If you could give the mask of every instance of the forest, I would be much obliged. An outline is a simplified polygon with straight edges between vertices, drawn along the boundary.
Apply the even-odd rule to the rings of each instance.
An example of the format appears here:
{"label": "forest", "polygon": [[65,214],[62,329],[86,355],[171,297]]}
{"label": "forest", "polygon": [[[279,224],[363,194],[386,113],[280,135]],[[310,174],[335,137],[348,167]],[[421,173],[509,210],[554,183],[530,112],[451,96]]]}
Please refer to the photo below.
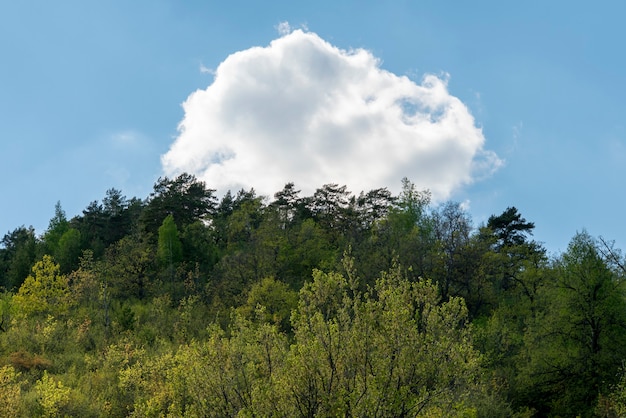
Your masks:
{"label": "forest", "polygon": [[610,240],[576,231],[564,253],[552,256],[533,237],[534,226],[512,205],[477,226],[459,202],[432,203],[430,194],[403,178],[398,196],[383,188],[355,194],[338,184],[324,184],[311,196],[303,196],[292,182],[270,197],[257,195],[253,188],[218,197],[215,191],[191,174],[159,178],[146,198],[128,198],[114,187],[69,220],[59,202],[46,230],[39,235],[32,227],[21,226],[5,234],[0,244],[0,417],[561,417],[626,417],[626,260]]}

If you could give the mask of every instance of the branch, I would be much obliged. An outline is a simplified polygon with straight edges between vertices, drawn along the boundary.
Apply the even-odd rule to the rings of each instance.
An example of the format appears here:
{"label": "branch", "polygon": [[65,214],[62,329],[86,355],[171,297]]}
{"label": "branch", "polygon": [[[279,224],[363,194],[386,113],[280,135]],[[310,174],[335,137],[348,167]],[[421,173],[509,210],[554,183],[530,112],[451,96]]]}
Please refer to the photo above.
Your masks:
{"label": "branch", "polygon": [[623,273],[626,273],[626,266],[621,258],[621,254],[614,249],[614,241],[608,242],[601,236],[598,239],[601,245],[598,247],[598,251],[601,253],[604,258],[610,261],[616,265]]}

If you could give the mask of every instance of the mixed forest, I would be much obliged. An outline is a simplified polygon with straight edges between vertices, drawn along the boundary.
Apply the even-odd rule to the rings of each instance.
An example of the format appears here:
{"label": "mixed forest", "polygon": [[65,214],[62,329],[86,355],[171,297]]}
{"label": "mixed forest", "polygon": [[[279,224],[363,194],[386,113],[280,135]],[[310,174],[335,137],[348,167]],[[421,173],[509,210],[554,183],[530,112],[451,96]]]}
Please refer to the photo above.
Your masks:
{"label": "mixed forest", "polygon": [[306,197],[290,182],[272,197],[258,196],[253,189],[218,196],[206,184],[188,173],[174,178],[160,178],[147,198],[126,198],[120,190],[110,189],[101,200],[90,203],[80,215],[68,219],[59,202],[44,233],[22,225],[4,236],[0,244],[0,417],[382,417],[626,417],[626,261],[611,242],[584,232],[575,233],[563,254],[550,255],[533,237],[534,225],[513,206],[491,216],[486,223],[477,226],[459,203],[432,204],[430,194],[404,179],[398,196],[383,188],[355,194],[336,184],[324,185]]}

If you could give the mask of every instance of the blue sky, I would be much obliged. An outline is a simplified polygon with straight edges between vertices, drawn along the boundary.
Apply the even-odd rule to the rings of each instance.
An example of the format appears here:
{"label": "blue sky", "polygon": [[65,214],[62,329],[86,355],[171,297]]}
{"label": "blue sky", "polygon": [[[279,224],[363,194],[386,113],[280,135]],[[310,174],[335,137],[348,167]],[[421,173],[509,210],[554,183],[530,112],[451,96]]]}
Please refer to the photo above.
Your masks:
{"label": "blue sky", "polygon": [[[535,235],[552,253],[563,251],[576,231],[586,228],[590,234],[615,240],[618,247],[626,248],[626,224],[622,219],[626,200],[622,187],[626,172],[626,74],[623,50],[625,5],[621,2],[551,2],[331,1],[306,2],[118,1],[103,2],[71,1],[0,2],[0,177],[0,234],[28,224],[43,233],[59,200],[69,217],[77,215],[92,201],[104,198],[107,189],[117,187],[128,197],[147,197],[157,177],[198,164],[173,149],[205,150],[196,154],[214,161],[223,150],[239,155],[216,172],[201,161],[199,175],[206,176],[209,187],[250,184],[250,170],[266,161],[262,149],[282,152],[267,171],[254,176],[261,188],[305,177],[320,186],[328,179],[357,186],[383,180],[396,189],[405,175],[420,185],[432,183],[440,198],[466,202],[476,224],[515,205],[526,219],[536,223]],[[434,119],[420,141],[430,144],[423,153],[418,146],[406,153],[407,162],[393,152],[410,132],[396,122],[373,124],[399,115],[393,105],[367,113],[349,115],[354,94],[396,98],[407,88],[408,99],[420,102],[438,87],[434,113],[453,108],[449,120],[465,120],[452,126]],[[281,118],[281,100],[296,100],[291,120],[322,121],[302,134],[308,143],[271,142],[286,141],[289,128]],[[322,60],[329,65],[302,81],[285,81],[284,76],[301,70],[305,57],[313,68]],[[332,119],[324,119],[319,102],[333,96]],[[335,86],[323,97],[313,96],[325,82]],[[313,144],[317,147],[308,162],[299,159]],[[434,87],[424,80],[430,74],[443,83]],[[384,165],[369,159],[373,153],[380,155]],[[230,106],[244,106],[245,112],[228,111]],[[258,154],[241,151],[258,147]],[[247,84],[237,81],[258,76]],[[361,169],[360,179],[350,174]],[[293,145],[293,161],[287,161]]]}

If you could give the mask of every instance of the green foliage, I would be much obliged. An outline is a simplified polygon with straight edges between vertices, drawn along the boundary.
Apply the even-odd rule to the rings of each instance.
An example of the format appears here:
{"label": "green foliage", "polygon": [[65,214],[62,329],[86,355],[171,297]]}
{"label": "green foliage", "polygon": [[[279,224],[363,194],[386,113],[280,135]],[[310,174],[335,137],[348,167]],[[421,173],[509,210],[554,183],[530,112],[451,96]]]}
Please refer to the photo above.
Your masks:
{"label": "green foliage", "polygon": [[184,227],[180,235],[180,239],[182,244],[182,252],[184,261],[198,266],[201,272],[205,274],[209,272],[219,260],[219,254],[216,242],[214,231],[199,220]]}
{"label": "green foliage", "polygon": [[7,332],[12,322],[12,319],[16,313],[16,309],[13,303],[13,295],[8,292],[0,293],[0,332]]}
{"label": "green foliage", "polygon": [[173,179],[165,178],[159,178],[150,196],[141,216],[141,221],[146,232],[156,235],[158,228],[167,215],[172,214],[179,229],[198,220],[203,220],[215,210],[216,204],[212,189],[207,189],[205,183],[198,180],[192,175],[184,173]]}
{"label": "green foliage", "polygon": [[606,395],[616,380],[616,372],[625,357],[626,330],[623,319],[626,315],[626,302],[623,283],[598,252],[596,243],[587,233],[581,233],[573,237],[567,252],[551,266],[541,259],[528,256],[522,272],[518,273],[515,285],[490,318],[480,326],[477,338],[482,351],[486,354],[495,378],[507,382],[508,395],[519,408],[528,407],[541,416],[591,416],[599,398]]}
{"label": "green foliage", "polygon": [[67,313],[70,305],[70,295],[67,277],[60,273],[60,266],[54,262],[51,256],[45,255],[42,260],[36,263],[32,269],[32,275],[28,276],[20,288],[17,294],[13,297],[13,302],[20,313],[27,316],[35,314],[48,314],[57,315]]}
{"label": "green foliage", "polygon": [[599,398],[595,413],[599,416],[612,418],[615,417],[621,417],[626,416],[626,374],[622,368],[621,372],[619,374],[619,382],[613,386],[608,394],[601,395]]}
{"label": "green foliage", "polygon": [[48,228],[43,236],[43,240],[46,252],[51,255],[56,256],[59,248],[59,243],[61,238],[70,227],[65,212],[62,208],[60,201],[55,204],[55,213],[49,224]]}
{"label": "green foliage", "polygon": [[1,243],[4,248],[0,248],[0,286],[8,290],[16,290],[23,282],[30,272],[39,252],[40,243],[37,238],[33,227],[30,228],[20,227],[9,233],[4,236]]}
{"label": "green foliage", "polygon": [[115,320],[119,326],[120,331],[129,331],[134,329],[135,319],[135,315],[130,306],[123,304],[116,312]]}
{"label": "green foliage", "polygon": [[80,231],[83,249],[89,249],[93,252],[95,259],[99,259],[103,254],[105,249],[125,236],[136,231],[139,217],[143,208],[143,202],[135,198],[128,200],[118,189],[110,188],[100,204],[98,201],[92,201],[84,211],[82,217],[76,217],[70,222],[72,227]]}
{"label": "green foliage", "polygon": [[62,272],[66,274],[78,267],[79,258],[82,252],[81,247],[81,233],[76,229],[70,228],[59,238],[58,247],[56,253],[56,257],[61,267]]}
{"label": "green foliage", "polygon": [[[131,416],[153,416],[159,414],[170,416],[387,416],[417,415],[422,416],[470,416],[489,392],[481,378],[480,355],[472,348],[466,309],[460,299],[441,304],[435,287],[427,282],[409,283],[394,272],[381,277],[372,296],[353,294],[344,278],[336,273],[327,274],[317,271],[313,281],[302,289],[298,309],[293,313],[294,343],[289,347],[286,337],[275,326],[265,322],[253,323],[235,314],[227,333],[215,326],[210,328],[208,340],[180,346],[174,353],[170,352],[126,366],[120,373],[119,388],[134,399]],[[501,403],[499,414],[511,412]]]}
{"label": "green foliage", "polygon": [[122,371],[135,366],[139,362],[144,362],[149,359],[145,349],[139,347],[124,336],[115,343],[107,346],[100,352],[93,355],[86,355],[85,360],[88,367],[89,373],[83,376],[81,384],[83,390],[90,399],[90,403],[97,412],[97,416],[108,417],[117,417],[128,416],[134,401],[134,394],[120,383],[123,375]]}
{"label": "green foliage", "polygon": [[171,269],[176,264],[182,260],[182,246],[173,216],[170,213],[164,220],[158,230],[158,242],[157,257],[161,264]]}
{"label": "green foliage", "polygon": [[102,202],[95,201],[69,222],[59,203],[44,235],[37,237],[33,228],[20,227],[4,236],[0,246],[0,410],[0,416],[136,416],[204,417],[219,416],[414,416],[437,417],[622,416],[626,407],[622,369],[626,356],[625,258],[609,243],[578,233],[565,253],[548,257],[541,245],[531,240],[533,226],[512,206],[476,229],[461,204],[449,202],[431,208],[429,195],[404,178],[400,195],[394,196],[385,188],[353,195],[344,186],[328,183],[306,197],[290,182],[270,200],[256,195],[254,189],[225,194],[218,206],[212,191],[190,174],[159,179],[148,199],[127,198],[117,189],[108,190]]}
{"label": "green foliage", "polygon": [[501,215],[497,216],[494,215],[490,216],[487,223],[487,227],[491,229],[499,241],[500,245],[503,246],[519,245],[526,242],[526,235],[532,235],[532,231],[534,228],[534,223],[525,221],[527,219],[522,218],[515,207],[508,207]]}
{"label": "green foliage", "polygon": [[48,373],[44,371],[43,377],[35,383],[35,391],[37,394],[41,415],[39,416],[48,418],[65,416],[64,410],[68,407],[70,399],[70,388],[64,386],[61,382],[50,377]]}
{"label": "green foliage", "polygon": [[333,239],[337,240],[342,236],[336,233],[344,234],[350,230],[350,194],[347,190],[346,186],[340,186],[337,184],[327,184],[322,187],[317,189],[309,203],[309,208],[316,222],[323,228],[328,231],[332,231]]}
{"label": "green foliage", "polygon": [[115,296],[121,298],[135,297],[141,299],[147,297],[154,273],[156,261],[154,248],[147,242],[140,237],[135,235],[130,235],[123,238],[108,248],[105,254],[104,261],[104,276],[106,285],[110,288],[110,292]]}
{"label": "green foliage", "polygon": [[471,264],[467,258],[468,249],[471,241],[471,220],[469,216],[458,203],[449,202],[440,206],[432,215],[432,224],[435,243],[430,250],[431,254],[432,271],[430,277],[439,285],[444,301],[451,294],[460,295],[460,282]]}
{"label": "green foliage", "polygon": [[[355,243],[354,247],[357,252],[355,256],[371,278],[375,277],[382,271],[386,271],[392,268],[396,259],[401,259],[403,265],[417,277],[425,277],[430,275],[430,249],[434,246],[433,222],[427,211],[430,200],[430,193],[426,191],[417,191],[413,183],[404,177],[402,184],[402,191],[399,197],[394,200],[394,206],[390,207],[388,215],[374,224],[368,234],[364,234],[362,241]],[[362,255],[357,253],[364,251]]]}
{"label": "green foliage", "polygon": [[398,269],[382,276],[371,295],[353,294],[344,278],[337,274],[314,273],[314,281],[302,289],[299,307],[292,317],[297,344],[292,347],[289,359],[292,369],[288,376],[292,397],[298,415],[400,416],[433,414],[450,416],[461,415],[469,411],[481,384],[480,354],[472,349],[470,331],[467,325],[467,311],[461,299],[454,299],[441,304],[435,285],[425,281],[411,283],[401,277]]}
{"label": "green foliage", "polygon": [[284,186],[283,190],[276,192],[274,196],[275,198],[271,205],[277,210],[281,229],[286,229],[294,222],[298,220],[302,206],[302,201],[299,196],[300,190],[296,190],[294,183],[290,182]]}
{"label": "green foliage", "polygon": [[397,217],[400,224],[405,230],[409,230],[419,224],[424,218],[426,209],[431,200],[431,193],[428,191],[418,191],[413,183],[406,177],[402,179],[402,190],[396,204],[397,204],[397,208],[392,213]]}
{"label": "green foliage", "polygon": [[261,280],[259,283],[254,283],[248,292],[247,298],[245,303],[237,309],[245,318],[262,322],[277,325],[281,331],[290,331],[290,319],[291,311],[296,308],[298,298],[297,293],[289,288],[286,284],[269,277]]}
{"label": "green foliage", "polygon": [[288,236],[285,251],[285,263],[281,275],[288,284],[292,285],[293,288],[299,289],[315,268],[328,268],[334,265],[335,261],[341,253],[334,247],[330,244],[330,239],[325,231],[311,219],[307,219],[297,226]]}
{"label": "green foliage", "polygon": [[[573,238],[567,251],[557,265],[558,281],[546,290],[549,301],[542,316],[537,318],[529,327],[526,338],[529,351],[529,366],[528,375],[534,391],[543,391],[541,400],[550,402],[547,406],[561,414],[579,414],[590,409],[596,402],[599,394],[606,393],[617,377],[615,373],[626,357],[626,332],[623,319],[626,315],[626,303],[623,282],[617,278],[598,253],[596,243],[587,233],[580,233]],[[558,397],[545,395],[558,392]]]}
{"label": "green foliage", "polygon": [[12,366],[2,366],[0,369],[0,416],[5,417],[14,417],[18,416],[22,391],[21,389],[21,385],[18,379],[20,373],[16,372]]}
{"label": "green foliage", "polygon": [[286,340],[277,333],[275,328],[266,324],[257,328],[237,318],[230,330],[232,335],[227,338],[219,328],[212,327],[206,342],[180,346],[175,353],[166,353],[147,362],[138,362],[120,371],[120,387],[124,392],[132,394],[134,401],[131,416],[141,417],[162,414],[166,416],[215,417],[255,414],[263,416],[272,416],[270,412],[280,406],[274,402],[279,389],[273,378],[275,370],[279,369],[287,347]]}

